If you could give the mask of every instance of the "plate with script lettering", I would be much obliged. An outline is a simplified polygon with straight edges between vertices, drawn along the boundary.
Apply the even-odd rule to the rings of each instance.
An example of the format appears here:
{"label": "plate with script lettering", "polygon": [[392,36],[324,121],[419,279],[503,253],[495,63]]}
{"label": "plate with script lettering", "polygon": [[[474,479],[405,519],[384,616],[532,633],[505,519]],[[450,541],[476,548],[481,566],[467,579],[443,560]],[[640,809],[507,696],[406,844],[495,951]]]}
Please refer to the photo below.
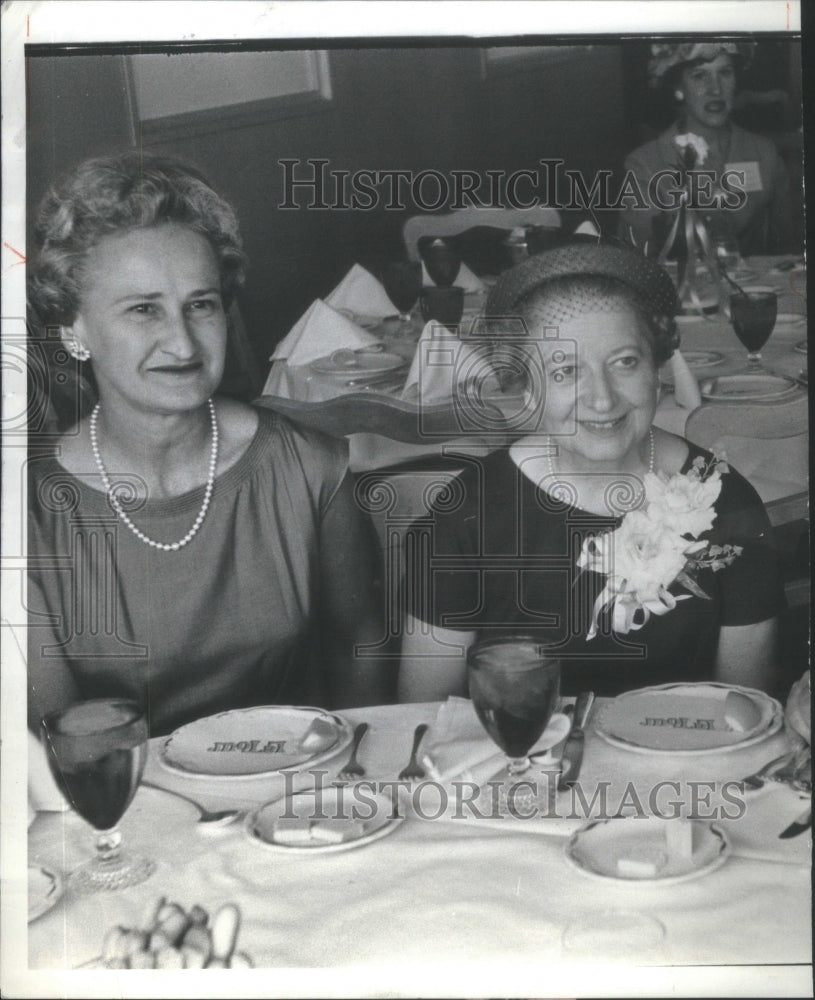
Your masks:
{"label": "plate with script lettering", "polygon": [[311,767],[331,758],[347,747],[352,737],[351,726],[341,718],[317,708],[305,708],[286,706],[262,706],[228,711],[197,720],[178,729],[168,737],[160,749],[159,760],[168,770],[190,777],[241,779],[273,774],[285,769]]}
{"label": "plate with script lettering", "polygon": [[604,740],[618,747],[644,753],[698,754],[739,749],[762,740],[779,730],[783,720],[783,710],[778,702],[760,691],[748,688],[714,683],[665,684],[627,692],[600,706],[593,727]]}

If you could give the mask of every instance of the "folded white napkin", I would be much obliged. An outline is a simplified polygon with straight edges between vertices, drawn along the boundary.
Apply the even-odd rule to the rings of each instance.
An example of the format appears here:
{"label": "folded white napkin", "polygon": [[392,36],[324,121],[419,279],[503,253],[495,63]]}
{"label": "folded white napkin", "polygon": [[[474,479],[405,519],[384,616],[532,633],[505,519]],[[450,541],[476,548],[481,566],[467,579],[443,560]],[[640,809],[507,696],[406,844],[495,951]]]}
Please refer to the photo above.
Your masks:
{"label": "folded white napkin", "polygon": [[398,311],[389,298],[382,284],[368,271],[357,263],[351,269],[325,300],[332,307],[337,310],[345,309],[360,315],[382,318],[395,315]]}
{"label": "folded white napkin", "polygon": [[302,366],[329,355],[339,349],[355,350],[362,347],[369,347],[377,343],[377,339],[344,315],[318,298],[311,305],[286,336],[277,346],[271,358],[272,361],[285,361],[290,366]]}
{"label": "folded white napkin", "polygon": [[[451,697],[440,707],[424,752],[422,762],[431,778],[443,783],[456,779],[478,783],[489,780],[506,765],[506,757],[486,734],[469,699]],[[529,753],[538,754],[550,749],[563,740],[568,733],[570,724],[566,715],[555,713],[543,734]]]}
{"label": "folded white napkin", "polygon": [[422,403],[448,401],[452,400],[455,387],[468,379],[481,378],[485,372],[489,362],[481,346],[471,342],[462,341],[446,327],[431,319],[424,327],[401,395],[403,399],[418,400]]}
{"label": "folded white napkin", "polygon": [[[462,288],[467,293],[483,292],[486,286],[471,270],[463,261],[456,277],[452,284]],[[428,273],[424,263],[422,263],[422,284],[426,286],[434,286],[435,283]]]}
{"label": "folded white napkin", "polygon": [[29,730],[27,734],[28,762],[28,790],[29,824],[37,811],[64,811],[69,808],[68,803],[60,792],[52,776],[45,757],[45,750]]}

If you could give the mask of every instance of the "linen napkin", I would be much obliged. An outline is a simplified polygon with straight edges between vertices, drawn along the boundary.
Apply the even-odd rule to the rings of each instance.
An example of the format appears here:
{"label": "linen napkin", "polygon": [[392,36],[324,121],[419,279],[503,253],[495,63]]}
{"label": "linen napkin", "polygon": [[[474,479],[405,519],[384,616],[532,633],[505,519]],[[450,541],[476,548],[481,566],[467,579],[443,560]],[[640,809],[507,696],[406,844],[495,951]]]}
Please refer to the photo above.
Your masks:
{"label": "linen napkin", "polygon": [[274,361],[284,361],[291,367],[307,365],[340,349],[354,350],[378,343],[377,339],[360,327],[350,319],[318,298],[302,316],[287,335],[277,346],[270,360]]}
{"label": "linen napkin", "polygon": [[418,399],[420,403],[451,401],[457,388],[469,379],[483,377],[489,362],[481,346],[471,342],[462,341],[446,327],[432,319],[423,328],[401,396],[408,401]]}
{"label": "linen napkin", "polygon": [[[452,285],[462,287],[465,293],[477,293],[485,291],[486,287],[479,277],[473,273],[466,263],[462,262],[457,275]],[[434,286],[436,284],[430,276],[423,261],[422,266],[422,284],[425,286]]]}
{"label": "linen napkin", "polygon": [[[507,759],[486,734],[469,699],[452,697],[440,706],[422,761],[429,775],[442,784],[456,779],[479,783],[489,780],[505,766]],[[545,731],[529,753],[538,754],[550,749],[566,737],[569,730],[569,721],[565,715],[555,712]]]}
{"label": "linen napkin", "polygon": [[395,315],[398,311],[389,298],[382,284],[368,271],[359,264],[354,264],[351,269],[325,300],[334,310],[348,310],[355,314],[381,318]]}
{"label": "linen napkin", "polygon": [[59,812],[66,811],[69,807],[68,803],[59,790],[52,776],[45,757],[45,750],[29,730],[27,736],[28,764],[28,803],[29,811],[28,818],[29,826],[36,812],[43,811],[54,811]]}

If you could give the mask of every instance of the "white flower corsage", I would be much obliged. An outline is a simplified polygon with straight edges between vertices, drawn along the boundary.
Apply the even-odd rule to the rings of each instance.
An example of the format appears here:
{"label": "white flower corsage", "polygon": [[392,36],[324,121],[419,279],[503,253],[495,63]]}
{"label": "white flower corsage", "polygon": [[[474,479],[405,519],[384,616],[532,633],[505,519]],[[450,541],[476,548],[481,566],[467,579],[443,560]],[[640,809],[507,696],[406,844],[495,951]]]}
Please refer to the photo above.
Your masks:
{"label": "white flower corsage", "polygon": [[[708,157],[709,149],[707,141],[701,136],[691,133],[674,136],[674,144],[678,147],[682,154],[685,161],[685,165],[690,168],[703,165]],[[686,151],[693,150],[690,154]]]}
{"label": "white flower corsage", "polygon": [[[735,545],[713,545],[697,537],[712,527],[715,516],[714,504],[721,490],[721,476],[729,470],[722,456],[706,461],[700,455],[687,473],[668,477],[662,473],[647,473],[644,479],[646,505],[642,508],[629,512],[616,530],[585,539],[576,566],[605,575],[607,583],[595,603],[588,639],[595,638],[601,613],[611,607],[613,631],[622,634],[642,628],[652,614],[663,615],[675,608],[678,601],[694,596],[709,599],[692,576],[703,567],[716,571],[732,563],[743,549]],[[692,593],[675,596],[667,589],[674,583],[680,584]]]}

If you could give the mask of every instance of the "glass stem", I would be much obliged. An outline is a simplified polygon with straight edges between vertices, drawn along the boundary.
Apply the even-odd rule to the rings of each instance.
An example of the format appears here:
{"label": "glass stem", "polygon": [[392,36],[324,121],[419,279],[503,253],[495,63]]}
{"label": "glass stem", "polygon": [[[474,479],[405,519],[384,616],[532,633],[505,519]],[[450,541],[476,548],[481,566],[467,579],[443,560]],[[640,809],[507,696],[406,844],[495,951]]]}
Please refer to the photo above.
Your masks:
{"label": "glass stem", "polygon": [[110,830],[97,832],[96,843],[97,859],[99,863],[106,865],[116,864],[120,860],[122,836],[118,828],[115,827]]}
{"label": "glass stem", "polygon": [[761,353],[753,351],[748,353],[748,370],[757,371],[761,369]]}
{"label": "glass stem", "polygon": [[524,757],[512,758],[508,758],[508,763],[507,767],[509,774],[514,776],[524,772],[530,767],[531,762],[528,756],[522,756]]}

